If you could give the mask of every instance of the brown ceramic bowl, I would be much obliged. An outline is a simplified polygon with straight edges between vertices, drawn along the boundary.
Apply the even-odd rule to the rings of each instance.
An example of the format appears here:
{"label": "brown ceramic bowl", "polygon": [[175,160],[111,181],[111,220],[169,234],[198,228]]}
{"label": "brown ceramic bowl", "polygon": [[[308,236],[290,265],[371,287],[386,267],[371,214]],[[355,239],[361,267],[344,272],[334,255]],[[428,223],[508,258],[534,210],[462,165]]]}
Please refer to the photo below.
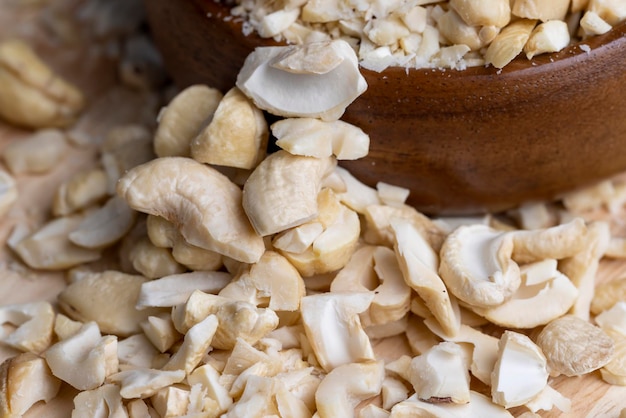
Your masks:
{"label": "brown ceramic bowl", "polygon": [[[474,67],[462,71],[425,69],[411,70],[392,68],[380,73],[362,70],[369,86],[367,91],[348,107],[343,119],[360,127],[371,136],[370,154],[362,160],[341,163],[359,179],[372,186],[379,180],[411,189],[409,202],[429,214],[464,214],[508,209],[527,201],[555,198],[558,194],[626,170],[626,22],[608,33],[585,41],[590,53],[575,44],[558,53],[538,56],[531,61],[521,56],[500,71],[492,67]],[[227,7],[212,0],[146,0],[148,18],[156,44],[162,52],[168,71],[180,88],[195,83],[204,83],[225,91],[232,87],[244,59],[256,46],[275,44],[255,36],[243,37],[239,23],[222,19],[229,14]]]}

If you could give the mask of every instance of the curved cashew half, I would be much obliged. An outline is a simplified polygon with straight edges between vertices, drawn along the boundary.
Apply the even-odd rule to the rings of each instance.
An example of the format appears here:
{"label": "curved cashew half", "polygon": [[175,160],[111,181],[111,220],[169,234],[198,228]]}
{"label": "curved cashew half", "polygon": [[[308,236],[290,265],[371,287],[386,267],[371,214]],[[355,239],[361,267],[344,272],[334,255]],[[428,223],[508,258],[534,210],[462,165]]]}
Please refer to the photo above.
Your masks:
{"label": "curved cashew half", "polygon": [[513,251],[513,236],[509,233],[498,231],[481,224],[462,226],[458,228],[446,238],[440,253],[441,257],[439,271],[440,275],[447,287],[456,297],[472,306],[483,307],[495,306],[501,304],[513,294],[521,284],[521,280],[519,267],[511,258]]}
{"label": "curved cashew half", "polygon": [[181,233],[190,244],[218,252],[242,262],[251,263],[258,261],[265,249],[262,238],[255,233],[241,207],[242,194],[240,189],[226,177],[213,168],[188,158],[180,157],[165,157],[156,159],[130,170],[118,183],[117,191],[135,210],[163,217],[178,226]]}
{"label": "curved cashew half", "polygon": [[311,157],[295,156],[281,150],[272,154],[257,166],[248,179],[243,188],[243,207],[257,233],[262,236],[270,235],[302,224],[316,217],[318,213],[317,197],[320,191],[323,178],[334,168],[336,161],[331,158],[320,159]]}

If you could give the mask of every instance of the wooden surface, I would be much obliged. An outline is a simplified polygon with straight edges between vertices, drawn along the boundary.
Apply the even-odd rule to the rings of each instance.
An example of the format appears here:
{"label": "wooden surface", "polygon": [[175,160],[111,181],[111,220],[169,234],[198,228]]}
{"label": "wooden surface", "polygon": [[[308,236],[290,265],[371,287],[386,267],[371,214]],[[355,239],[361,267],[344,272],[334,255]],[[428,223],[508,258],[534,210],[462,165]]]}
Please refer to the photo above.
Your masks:
{"label": "wooden surface", "polygon": [[[83,88],[92,103],[97,103],[113,85],[115,68],[112,62],[103,55],[98,55],[89,61],[84,60],[85,50],[80,48],[59,48],[46,34],[37,29],[37,16],[31,13],[11,14],[17,12],[10,5],[15,3],[5,0],[0,0],[0,39],[18,35],[27,38],[37,46],[39,52],[59,71]],[[96,156],[94,146],[73,147],[71,154],[52,172],[44,176],[21,176],[17,178],[20,196],[17,204],[0,224],[0,242],[4,242],[15,224],[25,222],[35,225],[40,224],[49,214],[51,198],[58,184],[76,172],[93,164]],[[596,417],[617,418],[621,409],[626,407],[626,387],[608,385],[600,379],[598,372],[579,378],[559,378],[552,380],[551,385],[572,400],[572,410],[566,415],[556,410],[541,413],[541,417]],[[32,271],[19,263],[8,249],[3,246],[0,255],[0,305],[42,300],[55,301],[56,296],[66,283],[63,274]],[[72,407],[71,401],[76,392],[65,386],[60,397],[47,405],[38,404],[28,413],[26,417],[66,418],[70,416]],[[376,351],[382,358],[392,359],[409,350],[403,339],[395,338],[376,343]],[[603,282],[626,276],[626,262],[604,260],[601,265],[597,280]],[[28,133],[0,123],[0,150],[11,141],[18,140]],[[0,361],[16,353],[0,346]],[[524,410],[518,407],[512,411],[517,416]]]}

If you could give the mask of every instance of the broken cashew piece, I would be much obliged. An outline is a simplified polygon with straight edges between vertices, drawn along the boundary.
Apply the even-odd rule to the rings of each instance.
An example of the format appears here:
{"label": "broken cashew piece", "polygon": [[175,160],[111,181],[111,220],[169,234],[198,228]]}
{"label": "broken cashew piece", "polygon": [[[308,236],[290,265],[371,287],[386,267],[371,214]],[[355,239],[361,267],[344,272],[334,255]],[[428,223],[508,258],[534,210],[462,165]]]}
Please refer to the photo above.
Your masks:
{"label": "broken cashew piece", "polygon": [[369,150],[370,137],[359,128],[340,120],[327,122],[312,118],[290,118],[277,121],[271,125],[272,134],[277,138],[276,145],[294,155],[312,156],[319,158],[329,157],[333,155],[339,160],[355,160],[366,156]]}
{"label": "broken cashew piece", "polygon": [[117,191],[133,209],[150,214],[160,216],[177,225],[181,233],[190,244],[221,253],[242,262],[251,263],[258,261],[265,249],[262,238],[254,232],[241,206],[242,193],[240,189],[226,177],[214,169],[191,159],[182,157],[165,157],[156,159],[132,169],[119,181]]}
{"label": "broken cashew piece", "polygon": [[[22,351],[31,352],[38,354],[48,348],[52,341],[52,334],[55,318],[55,313],[52,305],[48,302],[42,301],[22,304],[7,305],[0,307],[0,343],[7,345]],[[7,324],[17,327],[13,332],[6,332],[2,325]]]}
{"label": "broken cashew piece", "polygon": [[334,369],[322,379],[315,394],[317,413],[320,418],[329,418],[354,416],[354,409],[360,401],[375,396],[381,391],[385,373],[383,361],[376,361],[371,360],[361,362],[344,364]]}
{"label": "broken cashew piece", "polygon": [[367,84],[359,70],[358,59],[351,45],[343,40],[328,41],[282,47],[258,47],[247,57],[237,77],[236,85],[262,109],[279,116],[292,117],[310,117],[325,120],[336,120],[340,118],[349,104],[367,89]]}
{"label": "broken cashew piece", "polygon": [[23,353],[6,360],[0,366],[0,415],[4,418],[21,417],[36,403],[40,401],[48,402],[56,397],[61,387],[61,381],[52,374],[44,359],[32,353]]}

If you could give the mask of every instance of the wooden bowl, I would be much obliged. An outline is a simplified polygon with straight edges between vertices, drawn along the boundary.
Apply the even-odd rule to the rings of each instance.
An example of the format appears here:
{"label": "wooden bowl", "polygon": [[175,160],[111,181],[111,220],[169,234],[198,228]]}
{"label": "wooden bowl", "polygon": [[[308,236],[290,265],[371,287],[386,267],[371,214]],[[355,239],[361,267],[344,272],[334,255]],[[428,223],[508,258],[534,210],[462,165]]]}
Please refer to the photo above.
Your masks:
{"label": "wooden bowl", "polygon": [[[361,127],[371,138],[370,154],[364,159],[341,164],[369,186],[382,181],[411,189],[409,203],[426,213],[453,215],[505,210],[525,202],[554,198],[564,192],[608,177],[626,169],[626,42],[626,22],[606,34],[583,41],[591,49],[586,53],[577,43],[558,53],[537,56],[530,61],[521,56],[501,70],[491,67],[475,67],[460,71],[448,70],[390,68],[380,73],[361,69],[369,87],[347,110],[342,119]],[[195,83],[204,83],[225,91],[232,87],[245,57],[256,47],[276,43],[254,36],[243,37],[240,23],[228,18],[228,7],[211,0],[145,0],[148,18],[156,44],[162,53],[168,71],[180,88]]]}

